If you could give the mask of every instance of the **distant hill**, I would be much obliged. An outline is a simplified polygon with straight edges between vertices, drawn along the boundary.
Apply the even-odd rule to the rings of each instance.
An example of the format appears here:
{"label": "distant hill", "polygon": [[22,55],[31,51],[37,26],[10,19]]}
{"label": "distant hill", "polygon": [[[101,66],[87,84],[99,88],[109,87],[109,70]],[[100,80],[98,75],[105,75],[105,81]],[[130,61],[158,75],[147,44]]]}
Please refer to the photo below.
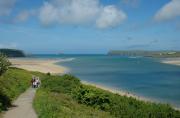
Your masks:
{"label": "distant hill", "polygon": [[9,57],[25,57],[26,56],[22,50],[12,49],[0,49],[0,53],[2,53]]}
{"label": "distant hill", "polygon": [[113,51],[109,51],[108,54],[109,55],[113,55],[128,56],[138,56],[151,57],[166,58],[176,57],[180,57],[180,51],[127,51],[115,50],[111,50]]}

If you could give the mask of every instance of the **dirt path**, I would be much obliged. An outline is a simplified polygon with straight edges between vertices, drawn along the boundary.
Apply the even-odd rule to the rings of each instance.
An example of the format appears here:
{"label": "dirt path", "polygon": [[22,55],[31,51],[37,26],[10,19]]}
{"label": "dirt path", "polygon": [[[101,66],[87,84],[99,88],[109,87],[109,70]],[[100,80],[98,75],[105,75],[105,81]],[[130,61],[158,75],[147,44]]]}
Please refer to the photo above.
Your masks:
{"label": "dirt path", "polygon": [[25,93],[21,94],[18,98],[18,99],[12,104],[16,106],[10,109],[4,114],[4,118],[37,118],[37,116],[32,106],[33,99],[35,95],[36,90],[32,88],[29,88]]}

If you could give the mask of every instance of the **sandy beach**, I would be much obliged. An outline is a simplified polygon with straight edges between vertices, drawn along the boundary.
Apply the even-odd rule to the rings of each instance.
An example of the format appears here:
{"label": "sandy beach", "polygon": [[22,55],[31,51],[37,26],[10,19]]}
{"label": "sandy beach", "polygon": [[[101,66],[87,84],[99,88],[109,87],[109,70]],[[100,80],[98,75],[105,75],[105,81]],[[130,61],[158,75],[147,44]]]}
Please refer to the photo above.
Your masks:
{"label": "sandy beach", "polygon": [[169,64],[176,65],[180,66],[180,58],[169,58],[164,60],[163,59],[162,63]]}
{"label": "sandy beach", "polygon": [[44,73],[48,73],[48,72],[52,74],[64,74],[64,73],[68,72],[68,68],[58,65],[55,64],[55,63],[63,61],[61,60],[54,60],[38,59],[22,58],[12,58],[14,59],[9,59],[12,64],[12,67],[15,67],[31,71],[36,71]]}

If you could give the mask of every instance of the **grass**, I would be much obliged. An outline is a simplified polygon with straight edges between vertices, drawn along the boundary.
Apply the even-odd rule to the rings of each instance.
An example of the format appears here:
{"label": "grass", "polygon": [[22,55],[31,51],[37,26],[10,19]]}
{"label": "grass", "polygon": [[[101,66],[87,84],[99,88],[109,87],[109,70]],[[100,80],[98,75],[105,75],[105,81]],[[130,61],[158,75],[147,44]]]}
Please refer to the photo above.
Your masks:
{"label": "grass", "polygon": [[10,68],[8,71],[1,76],[0,77],[0,112],[5,111],[3,110],[7,110],[7,108],[11,106],[12,101],[22,93],[28,88],[29,88],[30,84],[31,76],[32,76],[31,72],[26,71],[21,69],[14,68]]}
{"label": "grass", "polygon": [[171,106],[164,104],[158,104],[147,102],[140,101],[133,98],[129,98],[125,96],[121,96],[95,87],[81,84],[79,80],[75,77],[70,75],[65,75],[63,76],[43,76],[41,88],[37,92],[36,96],[34,100],[34,107],[37,113],[40,118],[59,118],[63,117],[68,118],[109,118],[114,117],[121,118],[180,118],[180,112],[175,110]]}
{"label": "grass", "polygon": [[61,77],[57,76],[46,76],[44,80],[42,80],[42,87],[37,91],[36,96],[34,100],[34,107],[39,117],[40,118],[59,118],[63,117],[68,118],[110,118],[112,117],[109,112],[106,112],[83,104],[79,104],[76,100],[72,98],[71,93],[73,88],[76,88],[76,86],[79,86],[80,82],[78,79],[74,79],[73,76],[63,76],[63,80]]}
{"label": "grass", "polygon": [[42,91],[41,89],[37,91],[37,94],[35,99],[34,106],[35,107],[38,114],[39,118],[111,118],[111,116],[109,113],[101,111],[102,110],[93,109],[95,108],[91,107],[82,104],[78,104],[71,96],[61,93],[50,92],[48,91]]}

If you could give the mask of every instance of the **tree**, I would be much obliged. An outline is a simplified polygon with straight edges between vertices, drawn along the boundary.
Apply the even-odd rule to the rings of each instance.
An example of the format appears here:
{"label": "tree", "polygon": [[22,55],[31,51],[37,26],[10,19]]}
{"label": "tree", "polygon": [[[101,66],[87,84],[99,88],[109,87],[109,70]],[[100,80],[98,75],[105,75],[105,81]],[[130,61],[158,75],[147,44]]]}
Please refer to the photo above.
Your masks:
{"label": "tree", "polygon": [[0,53],[0,76],[7,71],[9,67],[11,64],[10,62],[5,55]]}

